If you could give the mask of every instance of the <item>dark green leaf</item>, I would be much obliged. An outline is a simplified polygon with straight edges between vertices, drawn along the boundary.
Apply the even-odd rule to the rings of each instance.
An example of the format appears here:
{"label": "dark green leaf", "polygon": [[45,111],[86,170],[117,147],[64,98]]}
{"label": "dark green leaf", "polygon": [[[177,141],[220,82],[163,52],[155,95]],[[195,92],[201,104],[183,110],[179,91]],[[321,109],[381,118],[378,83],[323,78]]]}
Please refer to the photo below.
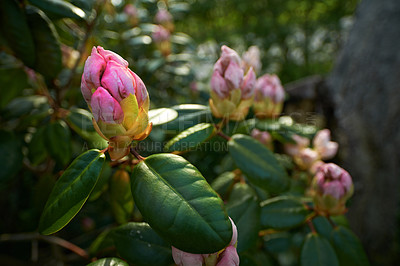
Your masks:
{"label": "dark green leaf", "polygon": [[42,10],[46,12],[49,16],[56,18],[67,18],[84,19],[85,17],[85,12],[81,9],[77,7],[70,3],[63,0],[29,0],[29,2],[38,7]]}
{"label": "dark green leaf", "polygon": [[177,118],[178,116],[178,112],[170,108],[160,108],[158,109],[153,109],[149,111],[149,122],[153,123],[153,126],[164,124],[169,122]]}
{"label": "dark green leaf", "polygon": [[291,237],[290,233],[286,232],[277,232],[279,233],[275,233],[267,234],[264,238],[264,248],[268,251],[272,253],[277,253],[284,252],[288,251],[291,246]]}
{"label": "dark green leaf", "polygon": [[332,245],[336,252],[339,262],[341,266],[366,266],[370,265],[368,259],[360,241],[354,233],[348,229],[341,226],[337,226],[331,233],[331,238],[330,238]]}
{"label": "dark green leaf", "polygon": [[46,148],[46,141],[47,139],[45,127],[41,127],[37,129],[35,133],[33,133],[32,138],[28,146],[28,157],[32,165],[37,165],[43,162],[46,158],[48,154]]}
{"label": "dark green leaf", "polygon": [[251,250],[252,251],[248,251],[240,253],[239,254],[240,262],[240,266],[273,266],[277,265],[277,263],[273,263],[275,262],[263,252],[259,251],[255,251]]}
{"label": "dark green leaf", "polygon": [[63,165],[66,165],[70,161],[71,157],[70,131],[70,130],[64,121],[58,120],[47,125],[46,131],[47,143],[46,141],[47,148],[51,156],[58,162]]}
{"label": "dark green leaf", "polygon": [[36,59],[34,69],[48,79],[54,79],[62,69],[62,57],[59,39],[58,34],[53,24],[44,13],[40,10],[32,6],[28,6],[26,11],[29,25],[30,29],[32,33],[35,45],[35,51]]}
{"label": "dark green leaf", "polygon": [[113,176],[110,181],[110,202],[114,216],[116,220],[119,224],[123,224],[128,222],[133,212],[134,204],[133,198],[131,192],[130,178],[128,173],[124,170],[117,170]]}
{"label": "dark green leaf", "polygon": [[314,233],[309,233],[306,238],[301,252],[301,266],[339,266],[338,259],[332,247],[329,242],[325,239]]}
{"label": "dark green leaf", "polygon": [[185,104],[181,105],[175,106],[171,108],[178,112],[178,118],[170,122],[163,125],[162,126],[163,129],[179,132],[196,125],[205,121],[208,116],[210,116],[210,111],[208,107],[202,105],[192,104]]}
{"label": "dark green leaf", "polygon": [[84,109],[76,108],[72,108],[68,114],[66,118],[67,123],[76,133],[89,142],[90,146],[95,148],[102,149],[106,148],[108,145],[107,141],[100,136],[95,130],[92,123],[92,114],[88,111]]}
{"label": "dark green leaf", "polygon": [[296,227],[304,222],[309,214],[311,214],[311,211],[307,209],[303,203],[297,198],[284,196],[280,196],[278,197],[272,198],[261,203],[261,224],[263,228],[284,229]]}
{"label": "dark green leaf", "polygon": [[238,238],[237,251],[241,252],[250,248],[255,245],[258,238],[258,233],[260,229],[260,208],[257,197],[256,192],[249,186],[246,184],[238,183],[234,185],[234,186],[228,202],[226,206],[229,215],[236,225],[238,230]]}
{"label": "dark green leaf", "polygon": [[318,234],[326,238],[327,239],[329,239],[331,235],[331,233],[333,229],[332,225],[331,225],[326,217],[322,216],[316,216],[312,221],[313,224]]}
{"label": "dark green leaf", "polygon": [[2,95],[0,99],[0,109],[4,108],[12,99],[21,94],[23,89],[25,89],[28,85],[26,72],[21,68],[0,68],[0,94]]}
{"label": "dark green leaf", "polygon": [[219,194],[222,199],[228,198],[229,194],[232,189],[235,182],[235,173],[231,172],[226,172],[215,178],[211,184],[211,187]]}
{"label": "dark green leaf", "polygon": [[89,264],[86,265],[88,266],[130,266],[126,262],[118,258],[104,258],[93,262]]}
{"label": "dark green leaf", "polygon": [[149,157],[135,166],[132,176],[132,192],[136,205],[151,227],[161,236],[177,248],[190,253],[212,253],[221,250],[230,242],[232,235],[232,228],[222,201],[197,169],[182,157],[171,154],[156,154]]}
{"label": "dark green leaf", "polygon": [[46,109],[49,109],[48,101],[46,97],[45,96],[31,95],[33,96],[20,97],[13,99],[6,107],[4,111],[4,115],[6,119],[18,118],[22,116],[28,115],[33,109],[37,109],[43,107]]}
{"label": "dark green leaf", "polygon": [[89,253],[93,256],[95,256],[105,250],[111,249],[114,245],[112,234],[113,230],[106,229],[99,235],[97,237],[91,244],[89,248]]}
{"label": "dark green leaf", "polygon": [[23,62],[29,67],[33,67],[35,63],[35,47],[33,39],[25,15],[23,11],[15,0],[0,0],[0,20],[3,33],[10,47]]}
{"label": "dark green leaf", "polygon": [[245,135],[238,134],[233,136],[228,143],[229,147],[229,152],[238,168],[246,175],[250,182],[272,193],[277,193],[285,191],[289,185],[289,179],[283,167],[279,163],[272,152],[257,141],[257,140]]}
{"label": "dark green leaf", "polygon": [[22,145],[20,140],[13,133],[5,131],[0,131],[0,160],[1,164],[0,177],[0,184],[3,184],[16,175],[19,171],[22,165],[23,154],[22,153]]}
{"label": "dark green leaf", "polygon": [[98,150],[90,150],[77,157],[67,169],[56,183],[46,204],[39,223],[39,231],[41,234],[48,235],[56,232],[63,228],[79,211],[87,200],[97,181],[105,159],[105,155]]}
{"label": "dark green leaf", "polygon": [[119,254],[130,263],[134,265],[168,265],[173,263],[170,245],[165,242],[161,237],[157,235],[151,227],[146,223],[129,223],[119,227],[112,232],[113,240]]}
{"label": "dark green leaf", "polygon": [[112,174],[112,170],[110,166],[110,164],[104,164],[101,173],[97,182],[96,185],[91,193],[90,198],[89,196],[89,201],[93,201],[99,198],[103,192],[107,190],[108,186],[108,182],[110,179]]}
{"label": "dark green leaf", "polygon": [[196,125],[187,129],[179,134],[171,140],[165,145],[165,151],[181,151],[190,150],[195,148],[202,143],[214,135],[214,125],[207,123],[202,123],[197,125]]}

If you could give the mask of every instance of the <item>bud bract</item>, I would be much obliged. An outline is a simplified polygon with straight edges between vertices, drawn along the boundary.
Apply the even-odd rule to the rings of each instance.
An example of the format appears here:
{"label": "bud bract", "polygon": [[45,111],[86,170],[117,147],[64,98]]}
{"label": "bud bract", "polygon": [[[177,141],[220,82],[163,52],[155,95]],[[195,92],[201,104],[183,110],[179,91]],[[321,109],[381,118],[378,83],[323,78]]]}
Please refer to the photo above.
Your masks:
{"label": "bud bract", "polygon": [[262,118],[268,117],[269,118],[277,116],[282,112],[284,97],[285,99],[285,93],[278,76],[266,74],[257,79],[255,88],[254,109],[256,116]]}
{"label": "bud bract", "polygon": [[252,67],[256,73],[259,73],[261,69],[260,51],[258,47],[256,46],[252,46],[244,53],[243,54],[242,59],[242,63],[241,65],[245,72],[246,72]]}
{"label": "bud bract", "polygon": [[354,188],[353,183],[351,177],[348,172],[343,169],[335,164],[331,163],[320,165],[317,171],[312,182],[312,186],[314,191],[314,200],[315,208],[320,212],[324,214],[331,215],[337,215],[345,213],[345,203],[349,197],[350,198],[353,193]]}
{"label": "bud bract", "polygon": [[250,68],[245,75],[241,67],[240,66],[241,60],[239,56],[235,51],[224,45],[221,49],[222,53],[221,56],[214,66],[214,68],[211,80],[211,92],[210,107],[214,116],[220,118],[228,118],[232,120],[243,120],[246,116],[253,101],[255,81],[256,79],[254,70]]}
{"label": "bud bract", "polygon": [[121,158],[129,152],[129,146],[132,140],[141,140],[147,137],[153,127],[149,121],[148,115],[149,105],[149,98],[147,90],[142,80],[133,72],[128,67],[128,62],[115,53],[104,49],[101,46],[93,47],[91,55],[86,60],[81,82],[81,91],[86,101],[94,116],[93,123],[96,130],[102,137],[109,141],[109,152],[112,160],[116,160]]}
{"label": "bud bract", "polygon": [[299,153],[294,156],[294,161],[298,166],[300,169],[305,170],[311,170],[311,169],[315,162],[317,162],[319,158],[319,154],[314,150],[310,148],[304,148],[299,151]]}
{"label": "bud bract", "polygon": [[329,129],[326,129],[318,131],[313,140],[313,145],[314,149],[318,152],[322,160],[327,160],[332,158],[336,155],[338,148],[338,143],[336,142],[331,141],[331,136],[330,131]]}

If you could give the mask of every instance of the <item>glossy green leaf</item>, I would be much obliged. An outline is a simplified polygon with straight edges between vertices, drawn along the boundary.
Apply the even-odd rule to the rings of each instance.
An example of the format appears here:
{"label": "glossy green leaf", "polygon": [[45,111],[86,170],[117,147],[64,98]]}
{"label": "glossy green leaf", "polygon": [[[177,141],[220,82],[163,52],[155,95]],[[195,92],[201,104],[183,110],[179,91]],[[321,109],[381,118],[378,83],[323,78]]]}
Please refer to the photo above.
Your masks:
{"label": "glossy green leaf", "polygon": [[295,227],[302,224],[307,218],[311,211],[307,209],[305,205],[297,198],[284,196],[281,196],[272,198],[261,203],[261,223],[262,227],[266,229],[270,228],[277,229],[286,229]]}
{"label": "glossy green leaf", "polygon": [[62,69],[62,57],[59,38],[58,34],[53,24],[49,19],[44,13],[44,12],[32,6],[28,6],[26,10],[29,26],[34,40],[35,46],[35,51],[36,59],[34,69],[48,79],[54,79]]}
{"label": "glossy green leaf", "polygon": [[71,128],[79,135],[84,139],[88,141],[90,146],[94,148],[103,149],[108,146],[108,142],[99,135],[95,130],[93,126],[92,120],[93,116],[90,112],[84,109],[76,108],[72,108],[66,117],[66,121]]}
{"label": "glossy green leaf", "polygon": [[169,122],[177,118],[178,117],[178,113],[174,110],[170,108],[160,108],[158,109],[153,109],[149,111],[149,122],[153,123],[153,126],[164,124]]}
{"label": "glossy green leaf", "polygon": [[368,259],[360,241],[354,233],[350,230],[344,227],[338,226],[331,232],[331,236],[330,240],[333,247],[336,252],[339,262],[341,266],[366,266],[370,265]]}
{"label": "glossy green leaf", "polygon": [[214,125],[207,123],[203,123],[196,125],[187,129],[176,136],[168,142],[165,146],[165,151],[181,151],[190,150],[195,148],[202,143],[207,140],[214,135],[215,129]]}
{"label": "glossy green leaf", "polygon": [[228,143],[229,147],[229,152],[238,168],[246,175],[250,182],[272,193],[279,193],[288,189],[290,181],[283,167],[279,163],[272,152],[261,144],[256,140],[246,135],[237,134],[233,136]]}
{"label": "glossy green leaf", "polygon": [[128,173],[124,170],[117,170],[112,177],[110,181],[110,202],[114,216],[116,220],[119,224],[123,224],[128,222],[133,212],[134,204],[133,198],[131,192],[130,178]]}
{"label": "glossy green leaf", "polygon": [[178,112],[178,117],[172,121],[161,126],[164,129],[169,130],[177,132],[180,132],[191,127],[203,122],[205,122],[211,113],[208,107],[202,105],[194,104],[181,104],[183,105],[178,105],[171,108]]}
{"label": "glossy green leaf", "polygon": [[46,128],[44,127],[39,127],[33,134],[28,146],[28,157],[32,165],[37,165],[41,163],[46,159],[48,154],[46,148],[46,143],[47,139],[46,132]]}
{"label": "glossy green leaf", "polygon": [[24,89],[28,87],[27,76],[25,72],[22,68],[0,68],[0,95],[1,93],[0,102],[0,109],[4,108],[12,99],[21,94]]}
{"label": "glossy green leaf", "polygon": [[212,253],[221,250],[230,242],[232,235],[232,228],[222,201],[197,169],[182,157],[171,154],[156,154],[148,157],[135,166],[132,175],[132,192],[136,205],[146,220],[157,233],[172,245],[181,250],[192,253]]}
{"label": "glossy green leaf", "polygon": [[101,173],[97,182],[96,185],[91,193],[89,199],[87,200],[92,201],[94,201],[99,198],[102,194],[102,193],[108,189],[108,184],[112,174],[112,170],[110,164],[104,164]]}
{"label": "glossy green leaf", "polygon": [[333,229],[332,225],[331,225],[326,217],[322,216],[316,216],[312,221],[314,227],[318,234],[327,239],[329,239],[331,235],[331,233]]}
{"label": "glossy green leaf", "polygon": [[133,222],[121,226],[115,229],[112,234],[115,246],[120,256],[133,265],[168,265],[173,264],[173,261],[171,251],[171,246],[167,243],[159,236],[155,232],[147,223],[133,223]]}
{"label": "glossy green leaf", "polygon": [[113,257],[109,258],[105,258],[98,260],[95,261],[89,264],[86,265],[88,266],[129,266],[129,264],[122,260],[118,258],[114,258]]}
{"label": "glossy green leaf", "polygon": [[16,136],[16,135],[10,132],[1,130],[0,133],[0,160],[1,164],[0,177],[0,185],[6,182],[10,179],[14,177],[19,171],[22,165],[23,156],[22,151],[22,144],[20,140]]}
{"label": "glossy green leaf", "polygon": [[94,257],[98,255],[99,253],[103,253],[103,251],[112,250],[113,246],[114,248],[114,243],[112,235],[114,229],[106,229],[99,235],[96,238],[91,244],[89,248],[89,253]]}
{"label": "glossy green leaf", "polygon": [[229,215],[232,219],[237,227],[238,232],[238,238],[237,251],[240,252],[244,251],[254,246],[258,238],[258,233],[260,229],[260,208],[257,197],[256,193],[249,185],[241,183],[234,184],[234,186],[228,202],[226,206]]}
{"label": "glossy green leaf", "polygon": [[0,0],[0,25],[2,28],[2,32],[8,43],[11,49],[15,52],[16,56],[22,60],[28,67],[33,67],[35,62],[35,47],[31,32],[28,26],[28,21],[27,23],[26,17],[23,11],[15,0]]}
{"label": "glossy green leaf", "polygon": [[291,234],[288,232],[278,232],[276,233],[272,233],[268,234],[263,237],[264,241],[264,247],[268,252],[275,253],[285,252],[288,251],[291,246]]}
{"label": "glossy green leaf", "polygon": [[314,233],[309,233],[306,238],[303,246],[301,252],[301,258],[300,258],[302,266],[339,266],[338,259],[332,247],[329,242],[325,239]]}
{"label": "glossy green leaf", "polygon": [[55,185],[49,197],[39,222],[39,231],[41,234],[48,235],[56,232],[63,228],[79,211],[87,200],[97,181],[105,159],[105,155],[98,150],[90,150],[78,156],[65,171]]}
{"label": "glossy green leaf", "polygon": [[52,17],[57,18],[67,18],[84,19],[86,15],[85,16],[85,12],[81,9],[66,1],[62,0],[29,0],[29,2],[38,7],[42,10],[44,11]]}
{"label": "glossy green leaf", "polygon": [[224,199],[228,198],[231,191],[235,182],[235,173],[231,172],[225,172],[216,178],[212,181],[211,186],[220,196],[223,200]]}
{"label": "glossy green leaf", "polygon": [[63,165],[66,165],[70,161],[71,157],[70,131],[70,130],[64,121],[58,120],[47,125],[46,132],[47,141],[46,144],[48,150],[51,156],[58,162]]}

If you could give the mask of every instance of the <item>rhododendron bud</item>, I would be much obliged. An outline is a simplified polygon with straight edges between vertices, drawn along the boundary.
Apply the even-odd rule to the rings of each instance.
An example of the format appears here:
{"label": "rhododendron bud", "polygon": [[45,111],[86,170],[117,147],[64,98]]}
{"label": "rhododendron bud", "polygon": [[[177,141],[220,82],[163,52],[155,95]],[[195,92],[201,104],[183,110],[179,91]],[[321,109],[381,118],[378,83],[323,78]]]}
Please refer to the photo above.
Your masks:
{"label": "rhododendron bud", "polygon": [[350,198],[353,193],[353,183],[351,177],[348,172],[343,169],[335,164],[331,163],[323,165],[319,167],[314,177],[312,184],[314,191],[314,201],[316,209],[320,212],[324,214],[335,215],[343,214],[345,211],[345,203],[349,197]]}
{"label": "rhododendron bud", "polygon": [[128,62],[115,53],[104,49],[101,46],[93,47],[91,54],[85,62],[84,72],[82,76],[81,89],[83,95],[94,116],[93,123],[96,130],[102,137],[109,141],[109,152],[112,160],[116,160],[121,158],[129,152],[129,147],[132,140],[141,140],[147,137],[151,130],[152,126],[148,119],[149,99],[147,90],[142,80],[133,72],[128,67]]}
{"label": "rhododendron bud", "polygon": [[305,148],[299,151],[299,152],[294,158],[295,163],[298,165],[300,169],[305,170],[311,170],[311,168],[315,162],[319,159],[319,154],[314,150],[309,148]]}
{"label": "rhododendron bud", "polygon": [[265,146],[271,149],[273,148],[272,144],[272,138],[268,131],[261,131],[255,128],[255,129],[252,130],[251,135],[252,137],[256,139],[260,142]]}
{"label": "rhododendron bud", "polygon": [[138,12],[136,8],[133,4],[126,4],[123,10],[126,16],[127,16],[127,20],[133,25],[136,25],[138,22]]}
{"label": "rhododendron bud", "polygon": [[277,116],[281,113],[283,106],[283,102],[285,97],[285,93],[278,76],[266,74],[257,79],[255,88],[254,109],[256,116],[263,118],[268,117],[273,117]]}
{"label": "rhododendron bud", "polygon": [[310,145],[310,141],[309,139],[295,134],[296,135],[292,135],[292,138],[295,142],[295,144],[291,143],[288,143],[284,145],[284,147],[285,153],[293,157],[299,154],[299,153],[302,149],[306,148]]}
{"label": "rhododendron bud", "polygon": [[321,159],[326,160],[333,158],[336,154],[338,149],[338,143],[336,142],[331,141],[331,136],[330,131],[329,129],[325,129],[317,132],[317,133],[313,140],[313,145],[314,149],[318,152],[321,158]]}
{"label": "rhododendron bud", "polygon": [[220,266],[238,266],[240,261],[237,252],[236,248],[233,246],[228,246],[223,252],[220,256],[218,263],[215,265]]}
{"label": "rhododendron bud", "polygon": [[245,72],[247,71],[252,67],[256,73],[259,73],[260,69],[261,70],[260,51],[258,47],[256,46],[252,46],[243,54],[242,59],[242,63],[241,65]]}
{"label": "rhododendron bud", "polygon": [[211,80],[211,92],[210,107],[214,116],[220,118],[228,118],[232,120],[241,120],[245,118],[253,101],[255,81],[256,79],[254,71],[251,67],[245,75],[240,65],[241,60],[239,56],[235,51],[224,45],[221,49],[222,53],[221,56],[214,66],[214,68]]}
{"label": "rhododendron bud", "polygon": [[174,28],[173,19],[172,15],[167,10],[162,8],[163,9],[159,9],[155,16],[155,22],[158,24],[160,24],[166,28],[169,32],[173,32]]}
{"label": "rhododendron bud", "polygon": [[164,27],[160,25],[157,25],[154,29],[153,33],[152,34],[152,38],[157,47],[157,48],[164,56],[168,56],[171,52],[170,32]]}
{"label": "rhododendron bud", "polygon": [[180,266],[187,266],[191,265],[196,266],[198,265],[199,266],[203,265],[204,259],[202,254],[194,254],[182,251],[172,246],[172,253],[173,259],[176,264]]}

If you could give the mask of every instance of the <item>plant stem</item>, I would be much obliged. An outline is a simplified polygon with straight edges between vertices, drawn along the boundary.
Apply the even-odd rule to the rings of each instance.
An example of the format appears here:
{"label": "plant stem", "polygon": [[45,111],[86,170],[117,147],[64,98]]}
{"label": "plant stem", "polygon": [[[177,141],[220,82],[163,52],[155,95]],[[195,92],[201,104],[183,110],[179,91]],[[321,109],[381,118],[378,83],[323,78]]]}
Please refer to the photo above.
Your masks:
{"label": "plant stem", "polygon": [[314,226],[312,222],[312,219],[308,219],[307,222],[308,225],[312,233],[316,234],[317,233]]}
{"label": "plant stem", "polygon": [[[54,236],[48,236],[40,235],[40,234],[36,232],[32,232],[30,233],[8,234],[4,234],[0,235],[0,242],[7,241],[27,241],[31,240],[34,242],[38,240],[41,240],[50,243],[58,245],[73,252],[82,257],[89,260],[89,256],[87,252],[81,248],[70,242],[64,239]],[[37,258],[37,254],[33,254],[31,258]],[[34,250],[33,250],[33,252],[38,252]]]}
{"label": "plant stem", "polygon": [[132,154],[140,161],[142,161],[146,158],[144,157],[143,157],[138,153],[134,147],[131,147],[130,150],[131,154]]}
{"label": "plant stem", "polygon": [[227,140],[228,141],[232,140],[231,139],[231,137],[226,135],[221,131],[218,131],[217,134],[218,135]]}

